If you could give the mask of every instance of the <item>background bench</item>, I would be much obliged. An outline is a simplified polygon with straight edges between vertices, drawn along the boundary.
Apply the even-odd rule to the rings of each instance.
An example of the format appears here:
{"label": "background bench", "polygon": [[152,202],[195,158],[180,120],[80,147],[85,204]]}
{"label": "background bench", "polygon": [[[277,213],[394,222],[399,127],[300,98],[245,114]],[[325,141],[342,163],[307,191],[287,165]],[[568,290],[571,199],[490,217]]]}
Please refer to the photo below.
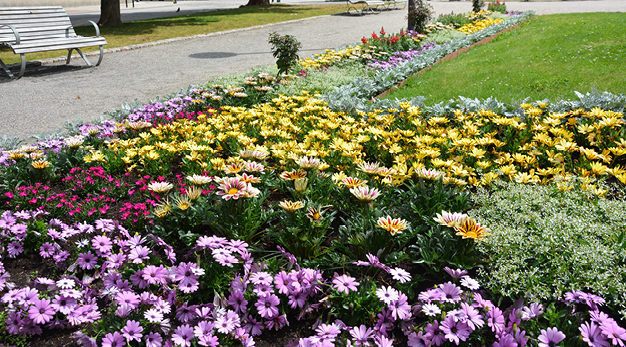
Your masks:
{"label": "background bench", "polygon": [[[0,7],[0,47],[8,47],[16,54],[20,54],[21,60],[21,69],[17,78],[22,78],[26,65],[25,54],[29,53],[68,49],[68,54],[66,64],[70,63],[72,50],[76,50],[88,65],[93,66],[86,58],[79,48],[96,46],[100,47],[100,55],[95,67],[101,63],[103,54],[103,45],[107,44],[106,40],[100,36],[99,27],[92,21],[88,21],[95,27],[96,35],[92,37],[83,37],[77,35],[65,10],[60,6],[42,6],[38,7]],[[11,78],[15,78],[6,65],[0,59],[0,65]]]}

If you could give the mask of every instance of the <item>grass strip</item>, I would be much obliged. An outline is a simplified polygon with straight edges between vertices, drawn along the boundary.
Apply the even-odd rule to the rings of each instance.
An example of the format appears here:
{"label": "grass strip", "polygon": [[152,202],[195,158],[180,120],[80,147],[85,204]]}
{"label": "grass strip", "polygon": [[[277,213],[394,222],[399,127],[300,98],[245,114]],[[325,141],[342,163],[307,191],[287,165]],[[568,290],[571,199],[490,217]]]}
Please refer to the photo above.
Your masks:
{"label": "grass strip", "polygon": [[423,95],[429,104],[455,99],[460,95],[475,98],[487,98],[492,96],[502,101],[518,103],[521,94],[533,100],[567,98],[575,98],[574,91],[586,93],[595,89],[622,94],[626,89],[626,73],[622,63],[626,58],[626,38],[622,35],[626,27],[626,13],[596,13],[594,14],[562,14],[541,16],[521,24],[519,29],[500,35],[489,44],[478,47],[452,61],[439,64],[428,71],[408,79],[403,87],[388,95],[385,99],[408,98]]}
{"label": "grass strip", "polygon": [[[121,25],[100,28],[102,36],[107,39],[108,45],[104,48],[114,48],[180,37],[185,37],[231,30],[292,20],[345,12],[346,8],[345,3],[340,4],[308,5],[297,6],[282,4],[275,4],[264,6],[243,7],[235,9],[203,12],[180,16],[128,22]],[[67,55],[67,49],[58,51],[40,52],[26,55],[27,61],[57,57]],[[21,57],[9,50],[0,52],[0,58],[7,64],[19,62]],[[94,27],[87,26],[75,28],[78,35],[89,36],[94,36]],[[83,48],[83,52],[96,51],[98,47]]]}

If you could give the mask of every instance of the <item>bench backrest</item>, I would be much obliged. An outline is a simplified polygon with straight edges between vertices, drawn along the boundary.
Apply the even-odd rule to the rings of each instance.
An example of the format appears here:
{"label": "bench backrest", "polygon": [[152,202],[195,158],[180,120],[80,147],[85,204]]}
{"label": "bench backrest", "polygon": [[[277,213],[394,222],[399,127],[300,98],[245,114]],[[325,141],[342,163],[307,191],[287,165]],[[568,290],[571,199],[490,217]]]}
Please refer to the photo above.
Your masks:
{"label": "bench backrest", "polygon": [[[0,7],[0,25],[11,25],[19,32],[21,41],[37,40],[46,38],[76,36],[69,17],[63,7],[59,6],[41,6],[37,7]],[[4,27],[0,27],[0,42],[15,42],[15,37],[11,29]]]}

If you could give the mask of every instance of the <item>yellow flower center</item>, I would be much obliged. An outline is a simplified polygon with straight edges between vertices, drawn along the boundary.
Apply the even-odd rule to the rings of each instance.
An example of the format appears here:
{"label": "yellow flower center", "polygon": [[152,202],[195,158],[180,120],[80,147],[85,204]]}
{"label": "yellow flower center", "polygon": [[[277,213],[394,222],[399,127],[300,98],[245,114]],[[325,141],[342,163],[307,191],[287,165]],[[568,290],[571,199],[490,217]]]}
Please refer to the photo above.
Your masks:
{"label": "yellow flower center", "polygon": [[234,188],[230,188],[228,191],[229,196],[230,195],[234,195],[239,191],[238,189],[233,187]]}

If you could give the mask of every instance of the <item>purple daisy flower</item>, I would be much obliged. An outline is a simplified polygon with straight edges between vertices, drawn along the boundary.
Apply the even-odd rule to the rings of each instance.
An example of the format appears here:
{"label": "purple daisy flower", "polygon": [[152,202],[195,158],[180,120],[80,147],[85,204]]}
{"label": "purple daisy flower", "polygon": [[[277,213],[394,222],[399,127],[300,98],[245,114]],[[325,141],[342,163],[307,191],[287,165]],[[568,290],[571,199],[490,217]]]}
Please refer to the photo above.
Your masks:
{"label": "purple daisy flower", "polygon": [[122,329],[121,331],[126,339],[129,343],[134,340],[139,341],[141,340],[143,328],[141,326],[139,322],[130,319]]}
{"label": "purple daisy flower", "polygon": [[102,235],[97,235],[99,236],[95,236],[92,240],[92,247],[99,253],[97,254],[107,256],[109,255],[111,250],[112,250],[112,243],[110,239],[106,236]]}
{"label": "purple daisy flower", "polygon": [[493,343],[493,347],[518,347],[518,344],[514,337],[508,334],[504,335],[505,336],[500,337],[498,341]]}
{"label": "purple daisy flower", "polygon": [[391,311],[393,317],[397,320],[406,320],[411,318],[412,314],[411,310],[411,306],[407,302],[408,298],[404,293],[399,293],[399,297],[398,300],[392,301],[389,307]]}
{"label": "purple daisy flower", "polygon": [[122,306],[126,306],[131,310],[137,308],[140,303],[140,301],[139,297],[135,292],[131,291],[124,291],[117,293],[115,299],[118,303],[118,304]]}
{"label": "purple daisy flower", "polygon": [[264,285],[269,286],[273,283],[273,278],[269,273],[265,272],[257,272],[251,275],[250,276],[250,282],[251,282],[256,285]]}
{"label": "purple daisy flower", "polygon": [[541,330],[541,334],[538,338],[539,342],[538,347],[554,347],[558,343],[563,340],[566,336],[556,328],[547,328],[547,330]]}
{"label": "purple daisy flower", "polygon": [[462,290],[457,286],[451,282],[448,282],[441,285],[437,288],[441,295],[440,301],[452,303],[458,302],[461,298]]}
{"label": "purple daisy flower", "polygon": [[259,313],[263,318],[270,319],[277,317],[279,312],[276,306],[280,303],[280,299],[276,295],[272,294],[268,295],[259,298],[255,305]]}
{"label": "purple daisy flower", "polygon": [[449,342],[454,342],[458,346],[460,341],[466,341],[470,334],[469,328],[467,324],[460,321],[455,320],[454,316],[450,315],[441,323],[441,329],[445,335]]}
{"label": "purple daisy flower", "polygon": [[28,314],[29,312],[29,318],[33,320],[37,324],[42,324],[47,322],[51,320],[53,316],[56,312],[50,303],[50,300],[45,298],[43,299],[35,298],[30,301],[34,304],[29,308]]}
{"label": "purple daisy flower", "polygon": [[386,286],[388,287],[378,288],[380,289],[376,290],[376,293],[377,297],[388,305],[393,301],[398,300],[399,296],[399,292],[395,289],[390,286]]}
{"label": "purple daisy flower", "polygon": [[337,276],[332,280],[332,282],[336,290],[345,294],[348,295],[350,290],[357,291],[357,286],[359,285],[359,281],[358,283],[355,278],[345,275]]}
{"label": "purple daisy flower", "polygon": [[84,270],[93,270],[97,262],[97,257],[91,253],[91,251],[86,252],[88,253],[81,253],[77,259],[76,261],[79,267]]}
{"label": "purple daisy flower", "polygon": [[23,252],[23,248],[21,244],[17,241],[13,241],[7,245],[7,249],[8,255],[11,258],[15,258],[15,257]]}
{"label": "purple daisy flower", "polygon": [[505,320],[502,312],[498,307],[493,307],[488,313],[488,325],[497,336],[501,335],[504,331],[505,325],[504,327]]}
{"label": "purple daisy flower", "polygon": [[600,347],[609,346],[610,344],[602,333],[600,328],[596,324],[592,322],[584,322],[579,328],[583,341],[587,342],[590,347]]}
{"label": "purple daisy flower", "polygon": [[247,308],[248,301],[247,300],[246,301],[242,290],[235,290],[230,292],[232,293],[231,294],[228,299],[228,304],[236,310],[234,311],[240,311],[241,313],[245,313]]}
{"label": "purple daisy flower", "polygon": [[102,343],[102,347],[122,347],[126,345],[126,341],[123,335],[118,332],[113,332],[115,333],[109,333],[103,338]]}
{"label": "purple daisy flower", "polygon": [[192,344],[189,342],[194,338],[193,329],[189,325],[185,324],[175,329],[172,335],[172,340],[175,345],[179,346],[188,347]]}
{"label": "purple daisy flower", "polygon": [[612,340],[612,344],[615,345],[624,346],[624,340],[626,340],[626,330],[618,325],[614,320],[610,319],[611,320],[605,320],[600,326],[602,333]]}
{"label": "purple daisy flower", "polygon": [[163,339],[162,339],[161,335],[157,333],[152,332],[150,333],[145,335],[144,338],[146,342],[146,347],[161,347]]}
{"label": "purple daisy flower", "polygon": [[368,345],[368,339],[370,339],[374,333],[374,332],[371,328],[367,328],[364,324],[359,327],[354,327],[348,331],[354,340],[355,344],[358,346],[364,345]]}

